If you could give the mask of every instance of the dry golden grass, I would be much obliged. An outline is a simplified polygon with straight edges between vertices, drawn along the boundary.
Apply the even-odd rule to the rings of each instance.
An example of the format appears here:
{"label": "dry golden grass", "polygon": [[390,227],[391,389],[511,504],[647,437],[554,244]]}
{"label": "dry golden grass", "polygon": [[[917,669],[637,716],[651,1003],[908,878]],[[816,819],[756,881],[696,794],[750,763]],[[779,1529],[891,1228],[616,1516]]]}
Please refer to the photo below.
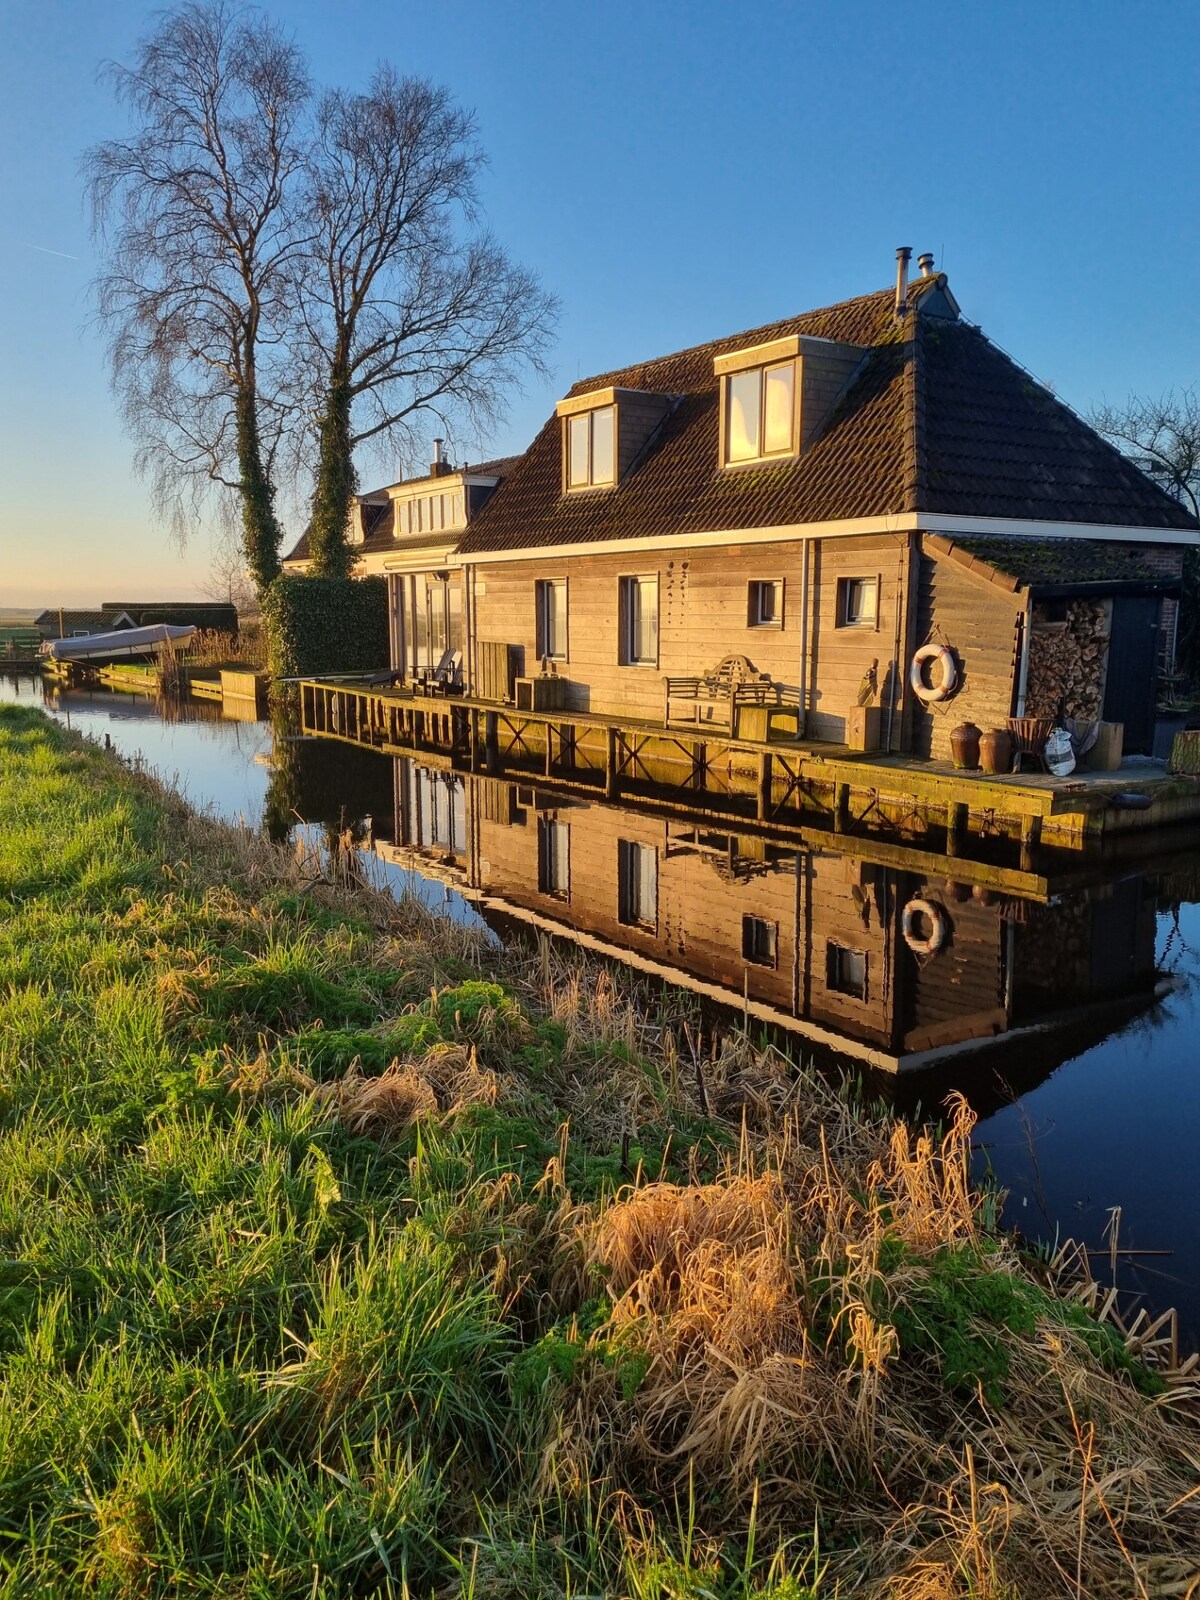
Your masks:
{"label": "dry golden grass", "polygon": [[565,1489],[589,1477],[668,1502],[684,1482],[711,1511],[705,1529],[712,1535],[743,1525],[754,1497],[764,1526],[795,1530],[821,1514],[836,1525],[840,1549],[830,1556],[830,1578],[896,1600],[1003,1600],[1015,1596],[1200,1596],[1200,1426],[1195,1385],[1152,1340],[1141,1353],[1164,1364],[1166,1391],[1152,1400],[1096,1359],[1081,1331],[1055,1316],[1048,1296],[1032,1328],[1002,1330],[1009,1361],[1001,1398],[948,1386],[927,1352],[907,1348],[891,1316],[907,1302],[919,1306],[936,1262],[956,1251],[978,1271],[1027,1281],[1009,1246],[981,1247],[980,1198],[968,1182],[971,1112],[958,1100],[942,1140],[895,1126],[883,1149],[874,1133],[856,1141],[838,1118],[806,1140],[794,1120],[775,1137],[743,1148],[718,1181],[702,1186],[645,1183],[574,1219],[588,1262],[604,1273],[613,1312],[605,1333],[648,1357],[645,1379],[628,1403],[598,1379],[582,1392],[568,1431],[547,1460],[548,1477]]}
{"label": "dry golden grass", "polygon": [[356,1064],[333,1082],[312,1086],[313,1099],[326,1106],[353,1134],[366,1134],[383,1141],[406,1132],[420,1117],[452,1114],[472,1105],[496,1103],[499,1086],[496,1074],[479,1068],[474,1046],[437,1045],[412,1062],[393,1061],[382,1073],[370,1077]]}

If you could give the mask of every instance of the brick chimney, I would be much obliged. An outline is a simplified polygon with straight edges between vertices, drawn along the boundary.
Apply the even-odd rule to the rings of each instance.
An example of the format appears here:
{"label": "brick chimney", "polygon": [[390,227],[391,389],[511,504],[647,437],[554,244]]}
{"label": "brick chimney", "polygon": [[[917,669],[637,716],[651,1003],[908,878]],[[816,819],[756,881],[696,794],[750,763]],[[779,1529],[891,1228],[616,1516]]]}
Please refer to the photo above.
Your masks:
{"label": "brick chimney", "polygon": [[444,442],[441,438],[436,438],[434,442],[434,457],[430,470],[430,477],[440,477],[452,473],[454,467],[445,459]]}

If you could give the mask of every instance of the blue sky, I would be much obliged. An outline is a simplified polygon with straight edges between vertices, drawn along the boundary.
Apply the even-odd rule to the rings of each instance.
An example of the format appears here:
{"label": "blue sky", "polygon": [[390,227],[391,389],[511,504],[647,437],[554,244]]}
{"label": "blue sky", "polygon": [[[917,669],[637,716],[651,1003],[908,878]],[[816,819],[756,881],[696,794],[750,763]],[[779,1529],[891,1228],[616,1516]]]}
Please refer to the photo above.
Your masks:
{"label": "blue sky", "polygon": [[[267,8],[294,31],[322,81],[357,85],[380,59],[441,80],[476,113],[490,162],[484,187],[490,222],[515,256],[536,267],[564,304],[552,382],[513,396],[509,424],[487,444],[496,453],[523,447],[574,379],[890,283],[897,244],[935,252],[967,316],[1076,407],[1200,381],[1196,82],[1200,59],[1200,6],[1180,0],[944,4],[936,8],[861,0],[827,4],[501,0],[419,6],[401,0],[282,0]],[[127,58],[153,11],[130,0],[0,0],[0,239],[0,607],[190,594],[206,571],[207,531],[199,528],[182,556],[155,525],[107,386],[102,349],[85,324],[93,256],[76,173],[80,151],[121,126],[97,68],[104,58]]]}

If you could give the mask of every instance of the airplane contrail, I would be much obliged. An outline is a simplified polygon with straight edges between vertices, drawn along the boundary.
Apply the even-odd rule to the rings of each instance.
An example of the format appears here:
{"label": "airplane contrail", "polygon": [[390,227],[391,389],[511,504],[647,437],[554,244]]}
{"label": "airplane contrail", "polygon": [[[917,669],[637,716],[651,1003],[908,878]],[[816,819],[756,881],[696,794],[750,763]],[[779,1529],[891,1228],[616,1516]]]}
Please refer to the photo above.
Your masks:
{"label": "airplane contrail", "polygon": [[77,256],[31,243],[27,241],[21,241],[27,248],[44,253],[70,260],[77,261],[81,259]]}

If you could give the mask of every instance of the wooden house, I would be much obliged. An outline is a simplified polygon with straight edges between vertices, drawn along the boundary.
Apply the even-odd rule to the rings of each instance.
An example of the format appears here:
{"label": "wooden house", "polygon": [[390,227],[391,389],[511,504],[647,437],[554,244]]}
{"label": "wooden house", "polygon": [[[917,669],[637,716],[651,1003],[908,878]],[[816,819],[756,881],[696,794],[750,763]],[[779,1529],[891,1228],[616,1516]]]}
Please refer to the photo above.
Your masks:
{"label": "wooden house", "polygon": [[[471,466],[453,467],[444,457],[442,440],[436,440],[434,460],[427,475],[398,482],[356,497],[347,536],[354,554],[354,576],[381,575],[387,579],[392,667],[409,676],[436,668],[447,650],[464,650],[464,576],[456,546],[517,458],[503,458]],[[312,567],[308,529],[281,563],[285,573],[303,574]]]}
{"label": "wooden house", "polygon": [[[946,759],[951,728],[969,719],[985,729],[1020,714],[1100,718],[1125,724],[1127,751],[1151,748],[1157,676],[1171,658],[1183,552],[1198,541],[1195,519],[963,317],[946,280],[927,255],[910,283],[907,251],[900,251],[896,287],[578,382],[439,562],[461,590],[466,689],[495,700],[506,693],[496,654],[526,679],[558,678],[548,705],[620,719],[694,723],[723,718],[743,738],[800,738]],[[394,611],[394,665],[406,669],[423,651],[420,568],[413,566],[417,600]],[[457,626],[452,601],[444,636]]]}

